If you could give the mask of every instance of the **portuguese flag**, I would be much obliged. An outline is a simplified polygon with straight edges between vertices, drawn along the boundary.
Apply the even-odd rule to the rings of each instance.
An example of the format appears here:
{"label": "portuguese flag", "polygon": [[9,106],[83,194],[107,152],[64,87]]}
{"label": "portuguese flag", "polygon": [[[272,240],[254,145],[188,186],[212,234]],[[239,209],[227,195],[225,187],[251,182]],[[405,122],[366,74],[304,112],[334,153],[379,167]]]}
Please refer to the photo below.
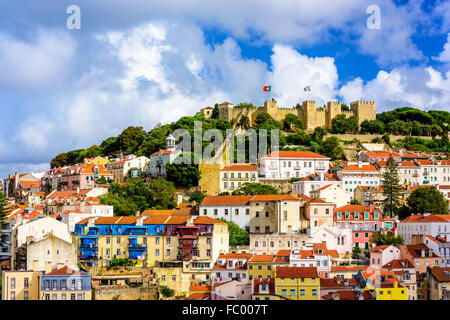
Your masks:
{"label": "portuguese flag", "polygon": [[271,90],[271,86],[264,86],[263,89],[263,91],[268,92],[272,91]]}

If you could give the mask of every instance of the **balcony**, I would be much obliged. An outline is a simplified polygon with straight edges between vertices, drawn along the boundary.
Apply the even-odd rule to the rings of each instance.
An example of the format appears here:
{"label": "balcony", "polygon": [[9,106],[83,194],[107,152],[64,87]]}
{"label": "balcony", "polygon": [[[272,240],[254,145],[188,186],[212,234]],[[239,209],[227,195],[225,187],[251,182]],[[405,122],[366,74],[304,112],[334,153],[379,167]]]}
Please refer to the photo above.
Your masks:
{"label": "balcony", "polygon": [[80,261],[85,260],[96,260],[98,259],[98,255],[97,254],[93,255],[94,254],[80,254],[79,253],[78,258]]}
{"label": "balcony", "polygon": [[426,171],[424,171],[423,174],[424,176],[428,176],[428,172]]}
{"label": "balcony", "polygon": [[419,176],[418,173],[413,173],[412,177],[413,176],[414,177],[418,177]]}
{"label": "balcony", "polygon": [[98,249],[98,244],[96,241],[95,243],[81,242],[79,247],[81,248],[85,248]]}
{"label": "balcony", "polygon": [[147,245],[135,243],[132,243],[128,244],[128,249],[131,250],[145,250],[147,249]]}

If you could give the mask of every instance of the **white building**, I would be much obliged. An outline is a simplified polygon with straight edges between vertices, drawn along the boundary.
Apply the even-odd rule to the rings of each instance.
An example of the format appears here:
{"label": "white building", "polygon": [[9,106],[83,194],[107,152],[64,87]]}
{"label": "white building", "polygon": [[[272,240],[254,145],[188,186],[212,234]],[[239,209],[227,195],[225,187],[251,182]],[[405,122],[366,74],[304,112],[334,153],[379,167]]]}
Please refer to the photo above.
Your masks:
{"label": "white building", "polygon": [[66,224],[59,221],[55,219],[49,217],[45,217],[28,221],[24,219],[21,223],[19,220],[16,220],[16,225],[13,231],[13,239],[12,243],[18,247],[21,246],[27,242],[27,237],[32,237],[36,241],[42,238],[47,234],[52,234],[57,237],[63,240],[70,242],[72,240]]}
{"label": "white building", "polygon": [[208,216],[215,219],[223,218],[227,220],[236,223],[241,229],[250,230],[250,200],[255,196],[249,195],[245,196],[206,196],[199,207],[199,216]]}
{"label": "white building", "polygon": [[61,214],[62,222],[67,224],[69,232],[74,233],[75,225],[82,220],[91,217],[113,217],[113,206],[105,205],[104,204],[86,203],[82,202],[78,204],[66,205],[65,204],[63,213]]}
{"label": "white building", "polygon": [[352,238],[352,230],[349,228],[339,228],[335,226],[332,227],[324,225],[322,225],[312,231],[309,238],[309,242],[316,243],[326,243],[328,250],[336,250],[339,255],[351,254],[353,245]]}
{"label": "white building", "polygon": [[27,245],[27,269],[31,270],[37,266],[37,270],[45,270],[46,263],[51,262],[51,265],[56,265],[60,264],[65,265],[74,270],[78,270],[76,248],[72,243],[54,236],[48,235],[44,237],[32,242]]}
{"label": "white building", "polygon": [[258,171],[260,178],[271,179],[289,179],[293,177],[300,178],[316,173],[325,172],[329,169],[329,164],[330,158],[321,155],[310,151],[277,151],[266,155],[258,160]]}
{"label": "white building", "polygon": [[154,176],[162,175],[166,175],[165,169],[167,164],[172,164],[181,151],[176,149],[176,139],[170,134],[166,139],[166,149],[161,149],[157,152],[153,153],[150,157],[149,162],[147,169],[147,173],[148,173]]}
{"label": "white building", "polygon": [[405,244],[412,244],[412,235],[429,235],[433,237],[440,237],[449,239],[450,233],[450,214],[444,215],[437,215],[425,214],[421,215],[417,214],[413,214],[398,223],[397,233],[403,237],[405,241]]}
{"label": "white building", "polygon": [[238,281],[245,284],[249,282],[247,271],[247,263],[252,255],[248,253],[228,253],[226,254],[220,254],[218,257],[214,266],[211,270],[211,277],[213,285],[218,283],[222,283],[234,280]]}
{"label": "white building", "polygon": [[347,200],[348,196],[345,190],[342,186],[340,182],[337,184],[329,184],[310,192],[310,197],[313,199],[321,198],[327,202],[335,203],[336,207],[340,207],[345,205],[349,203]]}
{"label": "white building", "polygon": [[298,181],[292,183],[292,193],[299,195],[303,194],[311,198],[311,191],[316,190],[328,185],[340,185],[341,183],[338,178],[336,174],[329,174],[324,172],[320,172],[317,174],[311,174],[305,177]]}
{"label": "white building", "polygon": [[380,186],[381,176],[380,172],[376,166],[371,164],[365,163],[359,161],[354,163],[348,162],[347,166],[337,171],[337,175],[341,183],[343,189],[345,189],[347,196],[347,200],[350,201],[354,196],[354,191],[358,185],[361,186]]}

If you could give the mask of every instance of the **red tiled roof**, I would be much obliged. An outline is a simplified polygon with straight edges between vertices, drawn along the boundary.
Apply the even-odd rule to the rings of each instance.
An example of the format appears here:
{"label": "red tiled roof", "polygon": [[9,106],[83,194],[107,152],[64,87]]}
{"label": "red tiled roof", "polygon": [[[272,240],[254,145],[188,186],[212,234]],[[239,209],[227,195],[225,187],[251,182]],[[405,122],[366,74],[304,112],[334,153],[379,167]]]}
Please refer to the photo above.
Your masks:
{"label": "red tiled roof", "polygon": [[391,246],[389,245],[380,245],[370,250],[370,252],[377,253],[381,252],[388,248],[389,247]]}
{"label": "red tiled roof", "polygon": [[275,279],[273,278],[267,279],[269,278],[264,278],[258,279],[260,278],[254,278],[253,281],[253,288],[254,286],[253,294],[261,294],[259,290],[260,288],[260,284],[268,284],[268,294],[273,295],[275,295]]}
{"label": "red tiled roof", "polygon": [[[337,181],[339,180],[336,174],[332,174],[326,173],[324,174],[324,178],[326,178],[328,179],[324,181]],[[314,173],[315,174],[311,174],[301,179],[300,181],[313,181],[312,178],[316,178],[320,176],[319,175]]]}
{"label": "red tiled roof", "polygon": [[25,189],[36,188],[40,188],[41,186],[41,181],[20,181],[19,184]]}
{"label": "red tiled roof", "polygon": [[233,165],[230,165],[223,168],[222,171],[257,171],[257,169],[256,165],[252,164],[237,164]]}
{"label": "red tiled roof", "polygon": [[242,196],[206,196],[203,200],[201,204],[201,206],[241,206],[249,204],[250,199],[254,196],[251,195],[246,195]]}
{"label": "red tiled roof", "polygon": [[288,267],[280,266],[276,268],[276,277],[279,278],[319,278],[319,275],[316,267]]}
{"label": "red tiled roof", "polygon": [[225,224],[227,223],[222,221],[206,216],[199,216],[192,222],[195,224]]}
{"label": "red tiled roof", "polygon": [[383,268],[390,269],[395,269],[410,268],[414,268],[414,267],[410,262],[408,259],[395,259],[384,265]]}
{"label": "red tiled roof", "polygon": [[450,282],[450,268],[448,267],[432,267],[431,269],[431,273],[436,280],[440,282]]}
{"label": "red tiled roof", "polygon": [[420,223],[427,222],[425,223],[436,222],[448,222],[450,219],[450,214],[444,215],[437,215],[431,214],[426,216],[422,215],[411,215],[408,217],[400,221],[400,223]]}
{"label": "red tiled roof", "polygon": [[288,158],[299,158],[301,159],[306,158],[329,159],[331,158],[309,151],[275,151],[263,157],[267,157]]}
{"label": "red tiled roof", "polygon": [[374,152],[365,152],[363,153],[370,157],[385,157],[389,158],[392,155],[393,158],[398,158],[401,156],[395,153],[393,153],[382,151],[376,151]]}
{"label": "red tiled roof", "polygon": [[357,166],[359,165],[351,165],[339,170],[342,171],[346,171],[344,172],[350,171],[354,171],[358,172],[363,171],[380,171],[373,165],[363,165],[360,167]]}
{"label": "red tiled roof", "polygon": [[331,266],[331,272],[358,272],[359,270],[363,271],[367,269],[369,267],[365,266]]}
{"label": "red tiled roof", "polygon": [[299,200],[298,198],[292,195],[256,195],[252,197],[250,201],[252,202],[257,201],[268,201],[287,200]]}
{"label": "red tiled roof", "polygon": [[249,260],[249,262],[273,262],[275,255],[267,255],[261,254],[259,255],[253,255]]}
{"label": "red tiled roof", "polygon": [[44,275],[49,275],[51,276],[56,275],[54,276],[61,275],[89,275],[85,272],[79,272],[75,270],[73,270],[67,266],[65,266],[63,267],[58,269],[52,270],[52,271],[48,273],[44,273]]}
{"label": "red tiled roof", "polygon": [[[335,209],[336,212],[369,212],[370,210],[369,208],[364,206],[358,205],[346,205]],[[375,212],[380,212],[377,210],[375,210]]]}

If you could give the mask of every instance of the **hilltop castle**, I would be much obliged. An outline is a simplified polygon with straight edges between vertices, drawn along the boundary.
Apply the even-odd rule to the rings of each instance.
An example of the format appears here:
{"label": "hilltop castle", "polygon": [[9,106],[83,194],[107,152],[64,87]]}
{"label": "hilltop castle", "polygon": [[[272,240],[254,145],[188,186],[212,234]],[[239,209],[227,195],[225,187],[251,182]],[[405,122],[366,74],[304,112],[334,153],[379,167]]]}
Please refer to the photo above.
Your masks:
{"label": "hilltop castle", "polygon": [[[326,107],[316,109],[316,101],[303,101],[301,108],[279,108],[275,99],[265,101],[263,107],[237,108],[228,102],[224,102],[219,105],[219,118],[227,120],[235,124],[244,116],[248,117],[252,125],[259,114],[264,112],[269,114],[278,121],[282,121],[289,114],[297,115],[304,125],[306,131],[312,131],[316,127],[323,127],[330,132],[332,126],[332,119],[340,114],[344,114],[346,117],[355,116],[359,127],[364,120],[376,120],[376,103],[373,101],[359,101],[351,102],[349,111],[345,111],[341,110],[341,102],[328,101]],[[211,111],[206,108],[201,110],[207,118],[212,113],[205,111]]]}

